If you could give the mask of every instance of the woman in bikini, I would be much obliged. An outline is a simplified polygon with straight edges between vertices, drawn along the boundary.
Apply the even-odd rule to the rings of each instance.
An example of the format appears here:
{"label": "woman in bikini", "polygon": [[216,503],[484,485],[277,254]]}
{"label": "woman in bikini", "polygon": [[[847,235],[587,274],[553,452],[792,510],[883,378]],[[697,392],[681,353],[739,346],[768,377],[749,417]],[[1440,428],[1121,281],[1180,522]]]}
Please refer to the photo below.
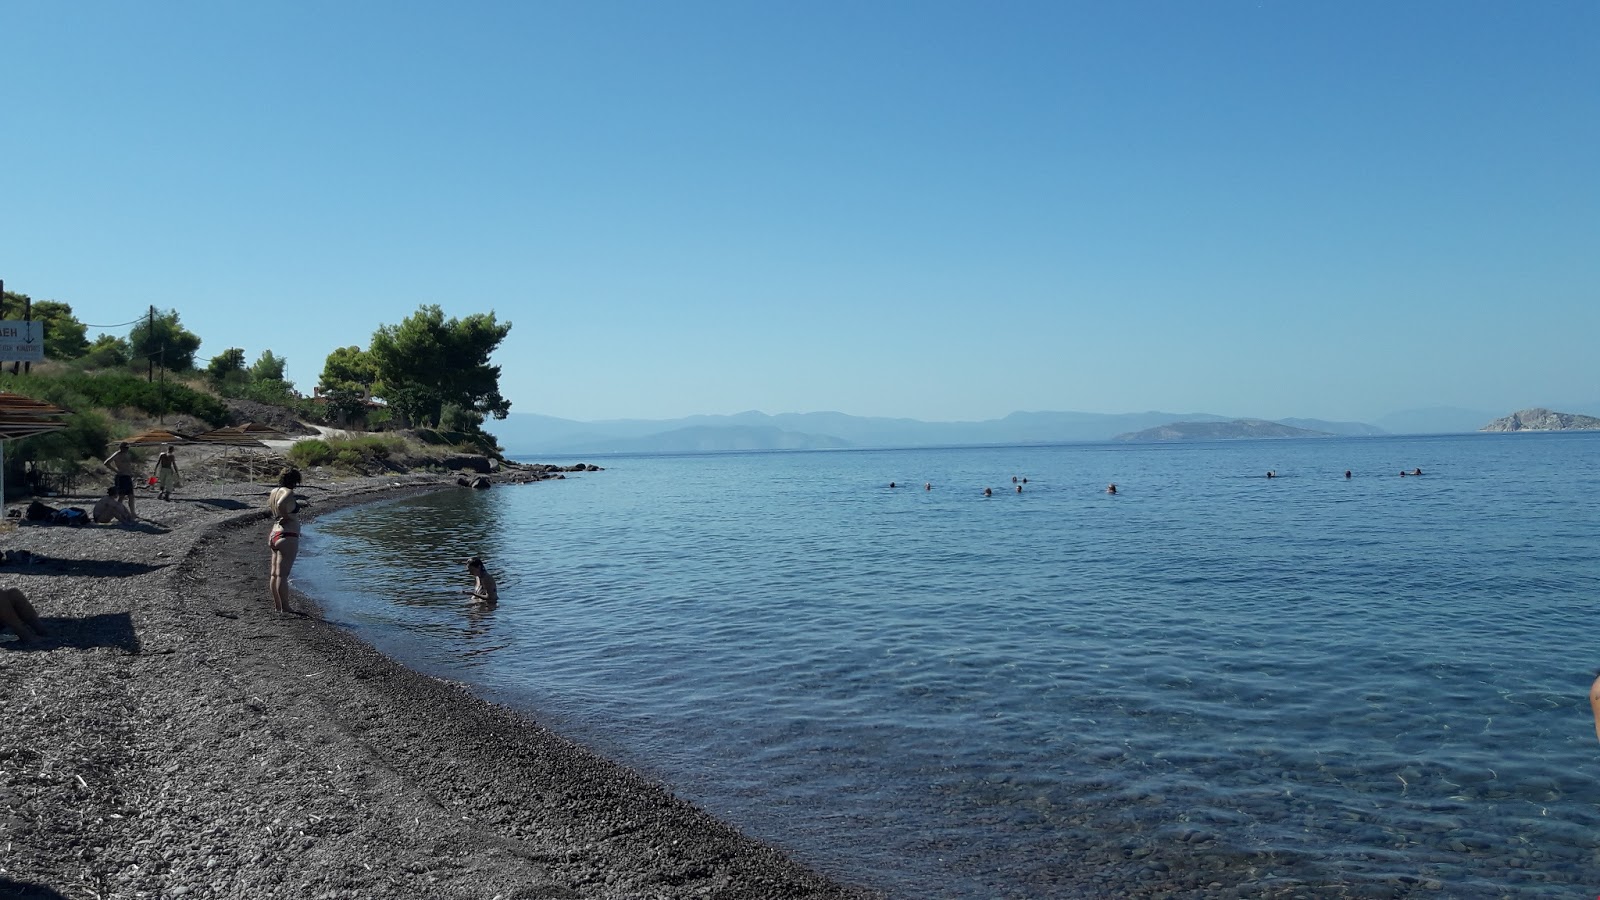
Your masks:
{"label": "woman in bikini", "polygon": [[269,584],[274,609],[281,614],[289,611],[287,605],[289,576],[298,551],[300,525],[296,514],[300,504],[293,490],[300,485],[301,477],[297,469],[291,468],[283,472],[279,480],[279,486],[271,491],[268,498],[268,506],[274,519],[274,525],[269,535],[269,547],[271,551],[271,564]]}

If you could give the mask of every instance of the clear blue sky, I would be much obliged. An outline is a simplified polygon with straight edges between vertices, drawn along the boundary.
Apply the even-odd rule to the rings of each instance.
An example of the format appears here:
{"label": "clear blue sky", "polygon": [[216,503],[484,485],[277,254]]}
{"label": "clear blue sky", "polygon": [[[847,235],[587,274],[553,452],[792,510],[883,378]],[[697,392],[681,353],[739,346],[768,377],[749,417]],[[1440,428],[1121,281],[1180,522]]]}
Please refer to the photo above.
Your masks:
{"label": "clear blue sky", "polygon": [[288,374],[308,394],[328,353],[434,302],[455,316],[491,310],[515,326],[496,358],[513,410],[581,419],[828,410],[944,420],[993,418],[1014,410],[1167,411],[1370,420],[1396,410],[1444,404],[1499,411],[1600,398],[1600,2],[916,2],[46,3],[0,0],[0,274],[8,289],[67,302],[89,324],[122,324],[155,303],[203,338],[202,360],[232,345],[288,357]]}

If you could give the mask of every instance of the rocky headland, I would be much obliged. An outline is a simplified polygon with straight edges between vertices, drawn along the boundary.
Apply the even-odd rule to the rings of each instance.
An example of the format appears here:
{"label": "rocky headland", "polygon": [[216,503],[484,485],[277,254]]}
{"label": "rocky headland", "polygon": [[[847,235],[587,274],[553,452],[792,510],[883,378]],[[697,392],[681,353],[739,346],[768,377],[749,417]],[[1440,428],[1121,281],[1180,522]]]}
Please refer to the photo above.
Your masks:
{"label": "rocky headland", "polygon": [[1528,408],[1494,420],[1483,427],[1479,431],[1488,432],[1555,431],[1600,430],[1600,418],[1576,414],[1556,412],[1543,408]]}

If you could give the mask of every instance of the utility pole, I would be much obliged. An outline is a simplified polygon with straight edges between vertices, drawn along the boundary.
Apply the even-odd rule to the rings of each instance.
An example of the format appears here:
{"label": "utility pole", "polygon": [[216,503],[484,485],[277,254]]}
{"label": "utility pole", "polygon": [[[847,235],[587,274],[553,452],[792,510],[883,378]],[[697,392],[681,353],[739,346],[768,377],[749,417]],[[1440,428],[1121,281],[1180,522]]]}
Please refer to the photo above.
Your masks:
{"label": "utility pole", "polygon": [[[31,322],[31,295],[24,301],[24,322]],[[23,372],[31,375],[31,361],[23,362]],[[15,375],[15,367],[13,373]]]}
{"label": "utility pole", "polygon": [[[0,280],[0,319],[3,319],[5,303],[4,298],[4,284],[3,280]],[[12,374],[16,374],[17,365],[14,361]],[[1,366],[0,370],[4,370]]]}
{"label": "utility pole", "polygon": [[[147,329],[147,340],[153,339],[154,335],[154,308],[153,304],[149,306],[149,314]],[[147,383],[153,382],[154,366],[154,354],[147,354]]]}
{"label": "utility pole", "polygon": [[[31,297],[27,297],[24,301],[24,316],[25,320],[31,320]],[[11,373],[13,376],[17,375],[22,366],[21,361],[13,361],[11,369]],[[0,296],[3,296],[3,284],[0,284]],[[31,372],[31,362],[29,365]]]}

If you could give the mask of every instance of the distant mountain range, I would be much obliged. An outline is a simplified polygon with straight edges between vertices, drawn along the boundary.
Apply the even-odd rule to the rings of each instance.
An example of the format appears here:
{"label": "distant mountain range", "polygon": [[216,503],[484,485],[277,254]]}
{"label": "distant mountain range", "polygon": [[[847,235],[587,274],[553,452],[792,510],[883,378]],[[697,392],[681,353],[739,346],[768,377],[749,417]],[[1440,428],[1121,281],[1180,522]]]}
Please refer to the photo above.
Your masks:
{"label": "distant mountain range", "polygon": [[[1449,407],[1433,407],[1390,414],[1375,424],[1294,418],[1272,421],[1202,413],[1149,412],[1117,414],[1074,412],[1014,412],[1002,418],[975,422],[930,422],[905,418],[861,417],[835,412],[796,413],[773,415],[752,411],[729,415],[703,415],[667,420],[626,419],[586,422],[515,412],[505,420],[485,423],[507,453],[569,456],[614,453],[698,452],[989,445],[1136,440],[1206,439],[1262,437],[1360,436],[1390,434],[1472,433],[1497,416],[1492,412]],[[1584,413],[1600,414],[1600,402],[1564,405]],[[1167,437],[1141,436],[1146,430],[1173,429]]]}
{"label": "distant mountain range", "polygon": [[[1122,435],[1173,423],[1230,423],[1238,418],[1204,413],[1151,412],[1120,414],[1069,412],[1015,412],[1003,418],[978,422],[930,422],[901,418],[860,417],[834,412],[770,415],[754,411],[724,416],[695,416],[670,420],[618,420],[583,422],[532,414],[513,413],[505,420],[486,423],[508,454],[584,455],[609,453],[694,452],[910,447],[1108,441]],[[1345,435],[1372,435],[1386,433],[1372,424],[1288,418],[1277,424],[1291,429]]]}
{"label": "distant mountain range", "polygon": [[1241,419],[1221,422],[1178,422],[1115,436],[1114,440],[1126,442],[1207,440],[1225,440],[1273,438],[1334,437],[1334,433],[1324,430],[1310,429],[1287,424],[1256,419]]}

